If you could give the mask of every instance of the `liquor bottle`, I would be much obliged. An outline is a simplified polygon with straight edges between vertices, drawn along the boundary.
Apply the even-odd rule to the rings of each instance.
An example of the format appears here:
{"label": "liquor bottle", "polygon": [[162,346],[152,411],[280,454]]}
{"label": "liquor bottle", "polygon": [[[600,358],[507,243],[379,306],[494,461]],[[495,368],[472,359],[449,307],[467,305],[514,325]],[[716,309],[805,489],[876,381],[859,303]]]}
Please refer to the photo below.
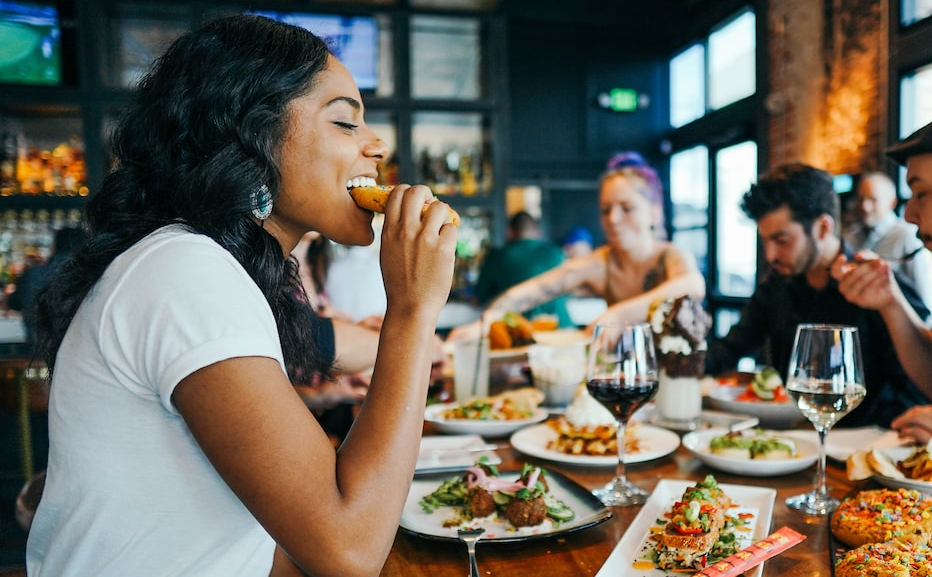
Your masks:
{"label": "liquor bottle", "polygon": [[2,141],[0,141],[0,194],[5,196],[17,193],[16,164],[16,157],[17,153],[15,137],[12,132],[7,131],[2,134]]}

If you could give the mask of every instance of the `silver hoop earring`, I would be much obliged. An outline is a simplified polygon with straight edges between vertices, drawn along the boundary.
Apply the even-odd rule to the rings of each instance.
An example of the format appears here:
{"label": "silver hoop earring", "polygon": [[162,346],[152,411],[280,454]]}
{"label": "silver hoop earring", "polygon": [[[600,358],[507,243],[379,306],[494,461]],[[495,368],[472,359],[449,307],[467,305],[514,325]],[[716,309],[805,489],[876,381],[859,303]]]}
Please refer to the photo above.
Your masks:
{"label": "silver hoop earring", "polygon": [[253,203],[252,213],[257,219],[265,221],[271,215],[273,202],[269,188],[266,184],[262,184],[252,195],[252,205]]}

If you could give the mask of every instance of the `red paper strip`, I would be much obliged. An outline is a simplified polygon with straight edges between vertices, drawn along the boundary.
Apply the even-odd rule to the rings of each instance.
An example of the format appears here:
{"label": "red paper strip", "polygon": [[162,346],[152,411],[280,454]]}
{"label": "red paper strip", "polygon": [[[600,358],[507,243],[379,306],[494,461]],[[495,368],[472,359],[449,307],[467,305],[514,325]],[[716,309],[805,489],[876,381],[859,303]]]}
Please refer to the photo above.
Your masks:
{"label": "red paper strip", "polygon": [[805,540],[805,536],[788,527],[783,527],[764,539],[755,543],[720,561],[694,574],[694,577],[733,577],[739,575],[778,554]]}

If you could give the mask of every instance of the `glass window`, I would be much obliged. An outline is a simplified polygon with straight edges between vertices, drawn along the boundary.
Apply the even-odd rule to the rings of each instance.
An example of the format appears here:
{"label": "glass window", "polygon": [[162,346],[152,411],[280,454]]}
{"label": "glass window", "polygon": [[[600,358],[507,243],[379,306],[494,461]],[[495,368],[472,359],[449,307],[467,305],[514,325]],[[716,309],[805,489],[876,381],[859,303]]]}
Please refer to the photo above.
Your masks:
{"label": "glass window", "polygon": [[670,184],[672,211],[672,241],[680,248],[693,254],[696,258],[701,271],[705,274],[708,270],[708,213],[709,201],[708,148],[700,145],[671,155],[670,162]]}
{"label": "glass window", "polygon": [[709,35],[708,46],[709,88],[709,108],[714,110],[753,94],[756,90],[756,17],[752,11],[746,11],[724,26]]}
{"label": "glass window", "polygon": [[[932,63],[917,69],[911,73],[904,76],[900,83],[900,119],[899,134],[900,138],[904,138],[932,121],[932,101],[927,96],[932,93]],[[900,167],[899,174],[899,190],[901,198],[911,198],[911,192],[905,181],[906,175],[906,167]]]}
{"label": "glass window", "polygon": [[907,26],[932,15],[932,0],[901,0],[901,23],[905,26]]}
{"label": "glass window", "polygon": [[932,91],[932,63],[917,69],[910,74],[904,76],[901,82],[900,123],[900,136],[904,137],[932,121],[932,100],[928,96]]}
{"label": "glass window", "polygon": [[492,187],[491,161],[488,142],[488,133],[481,113],[431,112],[418,112],[413,115],[412,140],[413,150],[417,157],[417,182],[428,184],[436,194],[488,194]]}
{"label": "glass window", "polygon": [[188,22],[179,16],[166,15],[166,18],[123,17],[116,20],[117,50],[109,52],[110,63],[107,81],[110,86],[129,88],[133,87],[156,59],[170,44],[188,29]]}
{"label": "glass window", "polygon": [[670,121],[672,127],[677,128],[703,116],[706,110],[705,93],[705,47],[701,44],[695,44],[672,58],[670,62],[670,96],[671,100]]}
{"label": "glass window", "polygon": [[718,268],[717,291],[724,296],[747,297],[752,294],[756,285],[757,250],[756,233],[756,223],[746,216],[741,208],[741,199],[757,177],[757,144],[751,140],[721,149],[715,156],[716,220],[717,224],[715,261]]}
{"label": "glass window", "polygon": [[411,91],[414,98],[475,99],[481,97],[480,67],[481,61],[480,24],[478,19],[429,16],[412,16],[411,45]]}
{"label": "glass window", "polygon": [[740,321],[741,311],[737,309],[720,308],[715,312],[714,321],[714,333],[716,338],[725,338],[732,327]]}

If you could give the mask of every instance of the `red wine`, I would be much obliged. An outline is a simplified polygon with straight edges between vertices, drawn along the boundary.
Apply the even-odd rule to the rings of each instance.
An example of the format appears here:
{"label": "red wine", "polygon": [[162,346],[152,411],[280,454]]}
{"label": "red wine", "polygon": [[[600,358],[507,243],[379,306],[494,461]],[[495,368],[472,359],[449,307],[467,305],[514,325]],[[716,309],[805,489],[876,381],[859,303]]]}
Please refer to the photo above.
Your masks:
{"label": "red wine", "polygon": [[618,419],[626,422],[636,410],[654,398],[658,390],[658,380],[640,376],[633,384],[626,385],[623,379],[617,378],[597,378],[588,381],[587,388],[592,397],[602,404]]}

